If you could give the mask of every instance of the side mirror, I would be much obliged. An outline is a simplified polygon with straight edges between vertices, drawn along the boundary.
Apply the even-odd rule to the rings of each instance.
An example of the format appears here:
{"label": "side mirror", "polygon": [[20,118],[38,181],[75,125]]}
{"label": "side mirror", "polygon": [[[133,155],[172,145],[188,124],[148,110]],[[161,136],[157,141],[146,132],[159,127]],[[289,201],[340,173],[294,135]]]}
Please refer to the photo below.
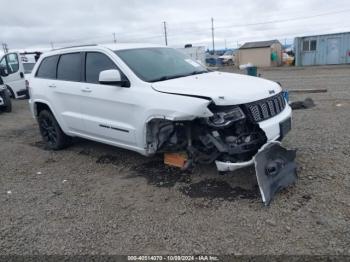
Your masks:
{"label": "side mirror", "polygon": [[7,68],[3,67],[0,66],[0,76],[1,76],[5,77],[9,75],[8,72]]}
{"label": "side mirror", "polygon": [[110,70],[105,70],[100,72],[99,77],[99,83],[109,85],[117,85],[123,87],[130,87],[130,84],[128,80],[124,80],[119,70],[112,69]]}

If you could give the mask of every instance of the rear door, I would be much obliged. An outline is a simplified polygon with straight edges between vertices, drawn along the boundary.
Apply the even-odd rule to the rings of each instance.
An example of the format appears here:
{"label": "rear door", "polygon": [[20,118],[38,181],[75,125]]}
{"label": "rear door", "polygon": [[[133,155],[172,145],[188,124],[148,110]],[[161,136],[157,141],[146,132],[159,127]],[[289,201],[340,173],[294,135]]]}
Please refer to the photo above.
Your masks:
{"label": "rear door", "polygon": [[22,63],[22,62],[18,53],[10,53],[5,55],[4,55],[2,59],[0,61],[0,66],[6,68],[7,70],[8,76],[4,76],[2,77],[5,84],[9,86],[11,89],[15,98],[25,96],[26,92],[24,73],[24,69]]}
{"label": "rear door", "polygon": [[46,93],[51,105],[52,105],[56,115],[59,121],[66,130],[80,133],[83,129],[83,125],[81,117],[81,98],[80,100],[82,84],[81,82],[82,64],[81,55],[80,51],[75,53],[70,53],[59,55],[52,57],[45,58],[39,68],[38,75],[41,67],[48,68],[45,64],[45,59],[56,59],[57,66],[55,77],[46,81],[45,81],[47,93]]}
{"label": "rear door", "polygon": [[100,72],[105,70],[114,69],[119,70],[117,66],[107,55],[100,52],[87,52],[85,55],[85,80],[81,102],[82,117],[86,128],[86,135],[102,140],[108,141],[120,144],[131,145],[136,145],[135,126],[132,120],[134,119],[133,115],[137,113],[139,106],[134,103],[133,94],[134,90],[120,86],[106,85],[100,84],[98,80]]}

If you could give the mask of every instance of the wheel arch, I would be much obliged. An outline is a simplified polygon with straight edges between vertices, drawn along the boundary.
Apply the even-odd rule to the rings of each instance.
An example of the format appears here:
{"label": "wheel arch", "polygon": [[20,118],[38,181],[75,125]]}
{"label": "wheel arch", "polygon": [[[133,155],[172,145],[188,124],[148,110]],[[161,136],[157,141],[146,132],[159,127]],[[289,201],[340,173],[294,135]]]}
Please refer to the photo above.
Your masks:
{"label": "wheel arch", "polygon": [[60,115],[56,113],[51,105],[47,101],[41,100],[35,100],[34,102],[33,100],[32,113],[33,111],[33,116],[37,119],[39,115],[42,110],[46,110],[50,111],[56,120],[62,130],[67,134],[68,134],[67,130],[68,130],[66,126],[62,120],[59,116]]}
{"label": "wheel arch", "polygon": [[35,117],[38,117],[41,111],[45,110],[45,109],[49,111],[53,114],[56,119],[57,119],[53,111],[49,105],[45,102],[41,101],[35,101],[34,104],[34,113]]}
{"label": "wheel arch", "polygon": [[8,90],[9,90],[11,94],[11,98],[16,99],[17,98],[16,95],[11,87],[7,84],[5,85]]}

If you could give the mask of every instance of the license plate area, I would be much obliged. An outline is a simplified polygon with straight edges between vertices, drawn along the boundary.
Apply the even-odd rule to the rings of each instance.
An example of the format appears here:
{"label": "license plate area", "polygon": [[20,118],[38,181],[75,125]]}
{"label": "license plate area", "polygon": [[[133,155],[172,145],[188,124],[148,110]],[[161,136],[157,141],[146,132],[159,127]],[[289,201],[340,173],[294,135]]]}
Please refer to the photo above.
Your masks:
{"label": "license plate area", "polygon": [[281,122],[280,123],[280,136],[279,140],[282,140],[291,129],[291,118],[289,118]]}

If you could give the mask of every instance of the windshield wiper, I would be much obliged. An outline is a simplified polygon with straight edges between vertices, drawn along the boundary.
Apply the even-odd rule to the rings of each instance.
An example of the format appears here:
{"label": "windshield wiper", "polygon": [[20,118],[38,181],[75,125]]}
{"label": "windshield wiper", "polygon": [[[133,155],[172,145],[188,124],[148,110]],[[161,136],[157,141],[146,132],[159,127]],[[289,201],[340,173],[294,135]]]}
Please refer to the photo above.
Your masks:
{"label": "windshield wiper", "polygon": [[149,82],[155,82],[168,80],[178,78],[184,77],[189,75],[187,74],[180,74],[182,75],[167,76],[163,76],[152,80]]}
{"label": "windshield wiper", "polygon": [[207,73],[210,71],[204,70],[200,71],[194,71],[189,75],[195,75],[200,74]]}
{"label": "windshield wiper", "polygon": [[210,71],[204,70],[200,71],[194,71],[190,73],[186,74],[175,75],[171,76],[163,76],[152,80],[149,82],[155,82],[164,81],[172,79],[184,77],[188,76],[193,75],[201,74],[209,72]]}

